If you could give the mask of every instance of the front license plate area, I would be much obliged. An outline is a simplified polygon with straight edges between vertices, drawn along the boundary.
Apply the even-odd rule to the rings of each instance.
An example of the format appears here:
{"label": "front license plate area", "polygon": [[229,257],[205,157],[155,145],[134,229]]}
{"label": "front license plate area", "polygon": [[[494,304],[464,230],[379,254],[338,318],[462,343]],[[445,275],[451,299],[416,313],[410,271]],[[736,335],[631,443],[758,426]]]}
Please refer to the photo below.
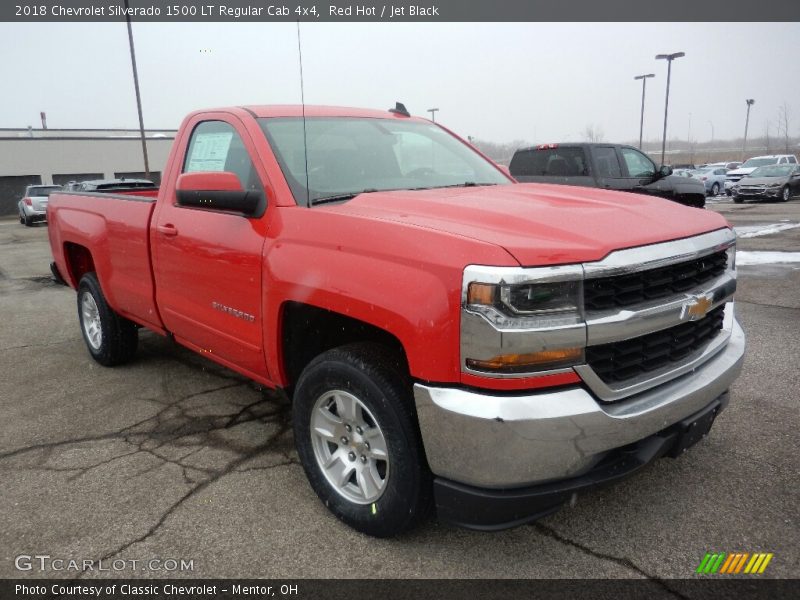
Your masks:
{"label": "front license plate area", "polygon": [[668,454],[670,457],[676,457],[680,455],[707,435],[721,407],[720,402],[716,402],[701,412],[691,416],[678,424],[678,428],[679,434],[675,444]]}

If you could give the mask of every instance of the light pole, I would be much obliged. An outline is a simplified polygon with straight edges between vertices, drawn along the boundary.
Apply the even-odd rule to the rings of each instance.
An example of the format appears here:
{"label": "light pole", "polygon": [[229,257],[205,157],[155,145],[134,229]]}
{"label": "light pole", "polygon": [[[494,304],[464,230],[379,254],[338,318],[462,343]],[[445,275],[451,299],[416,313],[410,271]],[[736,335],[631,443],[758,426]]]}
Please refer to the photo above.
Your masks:
{"label": "light pole", "polygon": [[128,4],[128,0],[125,0],[126,16],[127,27],[129,42],[132,67],[137,107],[142,147],[145,173],[145,178],[149,179],[150,174],[143,118],[137,68],[131,22]]}
{"label": "light pole", "polygon": [[710,123],[711,131],[711,138],[708,151],[707,154],[707,160],[710,162],[712,159],[713,146],[714,138],[714,128],[713,121],[709,120],[708,121],[709,125]]}
{"label": "light pole", "polygon": [[435,114],[438,110],[439,112],[439,108],[431,108],[426,111],[431,113],[431,119],[434,123],[435,121]]}
{"label": "light pole", "polygon": [[643,148],[642,147],[643,135],[643,118],[645,102],[645,97],[646,79],[655,77],[655,75],[651,73],[652,74],[645,74],[633,77],[636,80],[642,80],[642,98],[641,105],[640,128],[639,149]]}
{"label": "light pole", "polygon": [[684,52],[676,52],[678,53],[666,54],[660,54],[655,57],[657,60],[662,59],[667,60],[668,64],[668,73],[666,85],[665,109],[664,116],[664,121],[662,143],[661,164],[664,165],[665,150],[667,127],[669,92],[671,72],[671,63],[674,59],[686,56]]}
{"label": "light pole", "polygon": [[744,161],[745,157],[746,144],[747,140],[747,136],[749,121],[750,108],[754,104],[755,100],[753,99],[746,99],[747,110],[746,117],[746,121],[744,134],[744,138],[742,152],[742,161]]}

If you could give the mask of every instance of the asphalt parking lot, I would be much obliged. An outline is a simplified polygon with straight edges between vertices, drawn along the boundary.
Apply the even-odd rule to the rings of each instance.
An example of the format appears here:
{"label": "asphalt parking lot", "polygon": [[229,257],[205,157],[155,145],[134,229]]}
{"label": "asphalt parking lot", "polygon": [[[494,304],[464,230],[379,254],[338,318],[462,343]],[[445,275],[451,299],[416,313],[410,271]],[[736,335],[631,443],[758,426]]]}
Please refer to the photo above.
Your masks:
{"label": "asphalt parking lot", "polygon": [[[796,577],[800,566],[799,500],[800,412],[797,387],[800,350],[800,262],[740,265],[737,311],[750,343],[743,373],[733,388],[731,405],[717,421],[709,437],[678,460],[666,459],[619,485],[579,497],[577,504],[533,525],[491,534],[460,530],[431,521],[413,533],[394,540],[376,540],[354,532],[333,518],[312,492],[295,457],[288,421],[289,405],[234,374],[150,333],[143,332],[137,361],[124,367],[106,369],[91,361],[78,329],[74,291],[51,282],[46,225],[29,229],[10,219],[0,220],[0,368],[0,577],[77,577],[76,571],[33,568],[21,573],[14,564],[18,555],[42,555],[69,560],[125,560],[126,568],[101,575],[194,577],[475,578],[690,578],[706,551],[772,552],[774,557],[763,577]],[[736,205],[721,197],[708,204],[751,235],[740,239],[740,252],[800,251],[800,207],[800,203]],[[142,566],[152,559],[192,561],[191,569],[170,571]],[[769,224],[782,224],[775,233],[762,233]]]}

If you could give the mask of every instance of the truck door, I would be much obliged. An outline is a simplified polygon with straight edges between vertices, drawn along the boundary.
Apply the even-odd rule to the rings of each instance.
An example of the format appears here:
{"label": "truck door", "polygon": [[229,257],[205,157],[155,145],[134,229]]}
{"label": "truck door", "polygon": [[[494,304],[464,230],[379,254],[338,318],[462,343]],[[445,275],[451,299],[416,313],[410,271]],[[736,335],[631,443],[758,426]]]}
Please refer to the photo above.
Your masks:
{"label": "truck door", "polygon": [[177,205],[175,186],[179,173],[193,172],[224,171],[235,173],[244,190],[264,193],[265,175],[258,172],[251,157],[255,155],[253,143],[243,125],[231,115],[221,115],[219,120],[209,120],[210,115],[204,115],[202,120],[188,125],[192,132],[180,167],[176,164],[168,180],[168,186],[156,212],[151,237],[157,303],[166,329],[172,333],[177,341],[230,366],[235,366],[263,379],[267,375],[263,345],[262,292],[262,250],[265,239],[266,218],[251,218],[222,210]]}
{"label": "truck door", "polygon": [[657,169],[655,164],[645,154],[631,147],[620,147],[619,149],[626,191],[653,195],[671,199],[674,195],[674,188],[666,178],[655,179]]}

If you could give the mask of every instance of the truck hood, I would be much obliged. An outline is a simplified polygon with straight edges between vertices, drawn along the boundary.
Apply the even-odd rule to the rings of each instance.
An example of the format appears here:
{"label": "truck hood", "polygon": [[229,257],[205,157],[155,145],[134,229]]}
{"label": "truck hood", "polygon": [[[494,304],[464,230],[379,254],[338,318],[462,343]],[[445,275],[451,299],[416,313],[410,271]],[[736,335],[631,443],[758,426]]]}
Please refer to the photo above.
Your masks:
{"label": "truck hood", "polygon": [[671,175],[663,179],[678,193],[692,193],[705,194],[705,186],[704,182],[697,178],[693,177],[686,177],[674,175]]}
{"label": "truck hood", "polygon": [[751,167],[749,168],[742,168],[731,170],[726,173],[726,176],[735,175],[748,175],[754,171],[758,167]]}
{"label": "truck hood", "polygon": [[[346,203],[316,208],[361,218],[387,220],[477,240],[502,247],[523,266],[551,265],[600,260],[614,250],[688,237],[729,226],[723,217],[710,211],[685,207],[670,201],[638,194],[558,185],[536,184],[508,185],[364,193]],[[481,264],[480,255],[471,262]]]}
{"label": "truck hood", "polygon": [[750,177],[742,178],[738,183],[738,185],[765,185],[780,184],[788,182],[789,177],[785,176],[778,176],[774,177]]}

